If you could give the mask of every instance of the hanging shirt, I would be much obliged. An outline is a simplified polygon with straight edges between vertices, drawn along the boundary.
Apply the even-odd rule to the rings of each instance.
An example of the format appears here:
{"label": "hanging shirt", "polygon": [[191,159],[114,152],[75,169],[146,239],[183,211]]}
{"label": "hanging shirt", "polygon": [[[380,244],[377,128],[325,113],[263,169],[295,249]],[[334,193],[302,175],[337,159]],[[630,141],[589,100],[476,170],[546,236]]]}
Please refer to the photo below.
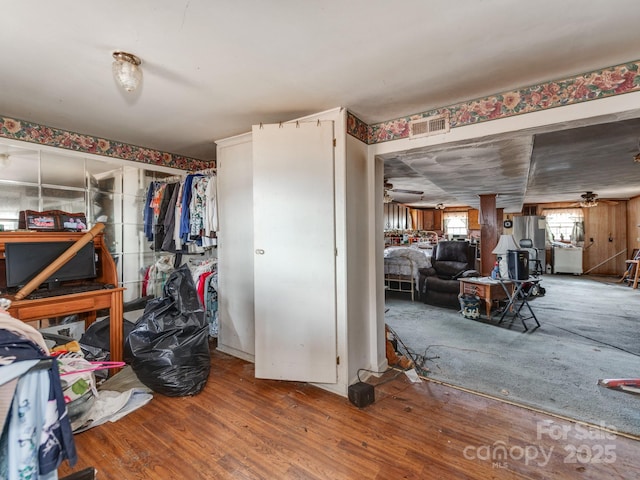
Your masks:
{"label": "hanging shirt", "polygon": [[204,227],[203,246],[217,246],[216,233],[218,230],[217,194],[217,178],[215,175],[210,178],[205,192],[206,200],[206,206],[204,222]]}
{"label": "hanging shirt", "polygon": [[218,288],[217,275],[217,271],[214,271],[206,280],[206,284],[204,292],[204,299],[205,317],[209,325],[209,337],[218,337],[219,326],[218,315],[218,297],[217,292]]}
{"label": "hanging shirt", "polygon": [[153,216],[152,199],[153,199],[157,184],[158,183],[152,180],[147,191],[146,200],[144,206],[143,214],[144,232],[147,240],[152,241],[153,239]]}
{"label": "hanging shirt", "polygon": [[194,179],[192,186],[192,192],[190,206],[190,239],[197,240],[201,239],[203,233],[206,214],[206,189],[209,182],[209,177],[202,176]]}
{"label": "hanging shirt", "polygon": [[181,206],[180,223],[180,236],[182,243],[186,243],[189,241],[190,229],[190,212],[189,208],[191,200],[193,179],[203,176],[198,174],[189,174],[185,179],[183,187]]}
{"label": "hanging shirt", "polygon": [[[154,238],[154,250],[158,251],[162,250],[162,246],[167,233],[165,229],[165,220],[173,193],[177,186],[177,183],[168,183],[170,184],[165,184],[161,190],[157,218],[155,219],[154,230],[155,233]],[[171,236],[172,238],[172,231]]]}
{"label": "hanging shirt", "polygon": [[167,211],[164,220],[164,231],[165,235],[162,243],[161,250],[166,251],[173,251],[176,249],[174,237],[176,205],[181,191],[181,188],[180,184],[176,184],[171,197],[167,206]]}
{"label": "hanging shirt", "polygon": [[176,199],[175,211],[174,218],[174,226],[173,237],[175,249],[176,251],[180,251],[182,248],[182,242],[180,234],[181,227],[182,209],[182,199],[184,192],[184,180],[178,188],[178,193]]}

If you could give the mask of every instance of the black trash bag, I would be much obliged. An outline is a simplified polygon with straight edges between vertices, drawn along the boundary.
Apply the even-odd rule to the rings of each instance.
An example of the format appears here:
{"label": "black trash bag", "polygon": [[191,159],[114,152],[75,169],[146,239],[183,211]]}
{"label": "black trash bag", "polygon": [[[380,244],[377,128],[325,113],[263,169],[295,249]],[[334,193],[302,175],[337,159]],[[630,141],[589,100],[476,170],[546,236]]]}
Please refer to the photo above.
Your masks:
{"label": "black trash bag", "polygon": [[[90,354],[93,358],[87,358],[90,360],[110,360],[110,317],[107,317],[90,325],[80,338],[79,343],[82,348]],[[134,324],[131,321],[123,320],[123,338],[126,338],[134,328]]]}
{"label": "black trash bag", "polygon": [[198,394],[204,387],[210,372],[210,355],[208,333],[208,325],[197,295],[197,291],[188,267],[184,265],[171,273],[163,289],[163,296],[148,302],[142,315],[125,341],[125,361],[130,364],[140,381],[155,392],[170,396],[185,396]]}

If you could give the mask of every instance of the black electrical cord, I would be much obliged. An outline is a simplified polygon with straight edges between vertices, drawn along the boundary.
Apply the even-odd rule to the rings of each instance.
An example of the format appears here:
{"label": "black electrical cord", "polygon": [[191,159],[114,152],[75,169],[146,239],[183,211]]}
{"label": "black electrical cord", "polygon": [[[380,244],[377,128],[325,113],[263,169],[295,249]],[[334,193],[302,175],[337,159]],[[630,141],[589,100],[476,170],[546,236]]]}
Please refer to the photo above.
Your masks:
{"label": "black electrical cord", "polygon": [[[405,371],[403,370],[399,370],[395,375],[389,378],[379,382],[375,384],[371,384],[374,388],[389,382],[395,379]],[[363,381],[360,378],[360,372],[362,371],[366,371],[374,374],[381,375],[386,373],[392,370],[394,370],[393,368],[389,368],[383,372],[378,372],[362,368],[357,371],[358,380],[361,382]]]}
{"label": "black electrical cord", "polygon": [[371,370],[364,368],[359,368],[357,372],[357,377],[359,382],[363,382],[362,381],[360,377],[360,373],[361,371],[365,371],[376,375],[382,375],[392,369],[390,368],[382,372],[379,372]]}

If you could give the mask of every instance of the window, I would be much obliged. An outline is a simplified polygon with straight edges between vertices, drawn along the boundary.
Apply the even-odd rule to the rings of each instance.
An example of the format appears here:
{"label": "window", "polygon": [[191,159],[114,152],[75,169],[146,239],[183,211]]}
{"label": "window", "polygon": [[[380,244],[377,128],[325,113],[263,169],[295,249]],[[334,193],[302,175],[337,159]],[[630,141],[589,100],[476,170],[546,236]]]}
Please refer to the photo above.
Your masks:
{"label": "window", "polygon": [[466,211],[464,212],[443,212],[444,230],[445,235],[450,238],[466,238],[468,234],[468,215]]}
{"label": "window", "polygon": [[543,210],[542,215],[546,216],[547,232],[550,241],[575,243],[584,241],[584,218],[582,210],[579,207],[574,209],[555,209]]}

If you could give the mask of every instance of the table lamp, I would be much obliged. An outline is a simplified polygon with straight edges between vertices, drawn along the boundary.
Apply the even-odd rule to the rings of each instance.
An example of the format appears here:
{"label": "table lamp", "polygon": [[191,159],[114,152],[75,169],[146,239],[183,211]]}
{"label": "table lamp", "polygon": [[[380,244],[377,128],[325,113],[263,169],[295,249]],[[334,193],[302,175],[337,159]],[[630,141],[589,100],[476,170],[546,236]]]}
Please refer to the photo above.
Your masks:
{"label": "table lamp", "polygon": [[518,248],[513,235],[504,234],[500,236],[498,243],[494,249],[493,249],[492,253],[497,255],[500,274],[501,278],[509,278],[507,254],[508,250],[517,250]]}

